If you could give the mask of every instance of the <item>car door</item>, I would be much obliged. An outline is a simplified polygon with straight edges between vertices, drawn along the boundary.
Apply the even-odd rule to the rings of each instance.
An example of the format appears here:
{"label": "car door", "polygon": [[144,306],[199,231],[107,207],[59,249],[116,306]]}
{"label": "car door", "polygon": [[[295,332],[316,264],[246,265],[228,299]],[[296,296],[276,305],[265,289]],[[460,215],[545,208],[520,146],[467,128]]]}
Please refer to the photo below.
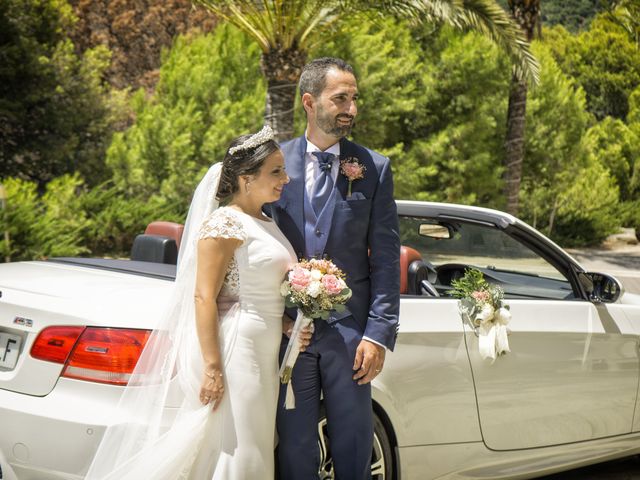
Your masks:
{"label": "car door", "polygon": [[[511,352],[492,361],[481,359],[478,350],[478,337],[474,329],[464,322],[466,348],[473,375],[480,427],[485,445],[494,450],[521,449],[583,441],[631,432],[638,382],[638,339],[628,319],[621,310],[602,304],[597,306],[582,298],[570,265],[557,260],[562,257],[557,246],[513,220],[511,225],[499,225],[464,217],[458,213],[455,219],[401,216],[402,241],[420,252],[423,259],[433,265],[438,276],[431,279],[442,300],[451,299],[451,282],[461,277],[469,265],[481,269],[487,280],[502,287],[512,314],[509,339]],[[434,225],[448,234],[442,235]]]}

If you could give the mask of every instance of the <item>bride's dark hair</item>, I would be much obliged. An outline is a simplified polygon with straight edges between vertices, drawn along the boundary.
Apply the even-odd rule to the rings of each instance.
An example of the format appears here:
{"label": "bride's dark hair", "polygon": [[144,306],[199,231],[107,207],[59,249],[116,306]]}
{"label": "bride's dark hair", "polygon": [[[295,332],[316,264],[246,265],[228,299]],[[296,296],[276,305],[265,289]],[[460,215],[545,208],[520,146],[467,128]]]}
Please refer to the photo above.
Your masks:
{"label": "bride's dark hair", "polygon": [[248,134],[237,137],[230,144],[223,161],[220,180],[217,193],[217,199],[221,202],[227,200],[240,189],[238,180],[240,176],[249,175],[255,175],[262,166],[267,157],[279,149],[278,144],[273,140],[269,140],[255,147],[246,149],[242,149],[230,154],[229,151],[232,147],[240,145],[253,135]]}

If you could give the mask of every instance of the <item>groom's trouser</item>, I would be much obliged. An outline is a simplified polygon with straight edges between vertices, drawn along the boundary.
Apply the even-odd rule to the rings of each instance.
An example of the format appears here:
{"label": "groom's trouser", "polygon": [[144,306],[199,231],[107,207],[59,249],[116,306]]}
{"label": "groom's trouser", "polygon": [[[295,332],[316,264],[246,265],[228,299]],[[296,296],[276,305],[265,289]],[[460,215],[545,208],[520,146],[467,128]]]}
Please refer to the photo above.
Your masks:
{"label": "groom's trouser", "polygon": [[[370,384],[359,385],[353,379],[353,365],[356,349],[363,335],[353,317],[348,317],[329,325],[325,320],[316,320],[312,341],[306,351],[300,353],[293,370],[292,383],[295,396],[295,409],[288,410],[284,409],[285,387],[281,388],[277,414],[279,470],[281,480],[317,480],[319,463],[318,438],[318,427],[321,391],[326,412],[330,448],[337,480],[371,480],[371,460],[373,437],[373,423]],[[286,337],[281,346],[281,359],[286,347]]]}

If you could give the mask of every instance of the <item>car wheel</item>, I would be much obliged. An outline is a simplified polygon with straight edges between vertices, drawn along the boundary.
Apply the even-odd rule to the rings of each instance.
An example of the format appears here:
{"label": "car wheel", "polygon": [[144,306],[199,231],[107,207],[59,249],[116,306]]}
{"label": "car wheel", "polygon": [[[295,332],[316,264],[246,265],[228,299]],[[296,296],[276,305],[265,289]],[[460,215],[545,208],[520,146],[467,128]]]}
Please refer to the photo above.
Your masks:
{"label": "car wheel", "polygon": [[[374,432],[371,469],[372,476],[372,480],[393,480],[393,450],[386,430],[382,422],[374,412],[373,418],[374,422]],[[327,421],[325,412],[323,407],[318,425],[318,443],[320,459],[318,480],[334,480],[335,476],[332,456],[331,458],[329,439],[327,431]]]}

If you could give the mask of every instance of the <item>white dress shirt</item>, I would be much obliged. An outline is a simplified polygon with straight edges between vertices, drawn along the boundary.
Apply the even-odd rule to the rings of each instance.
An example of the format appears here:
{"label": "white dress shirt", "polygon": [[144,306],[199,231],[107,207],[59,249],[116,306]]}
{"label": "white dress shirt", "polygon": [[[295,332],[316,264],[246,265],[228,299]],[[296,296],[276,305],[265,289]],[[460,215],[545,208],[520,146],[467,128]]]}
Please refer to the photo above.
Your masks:
{"label": "white dress shirt", "polygon": [[[319,162],[316,156],[311,153],[316,152],[321,152],[322,150],[316,146],[307,139],[307,148],[305,158],[305,186],[308,198],[311,198],[314,184],[320,173]],[[340,142],[336,143],[323,152],[331,153],[335,155],[330,172],[335,186],[339,169]]]}

